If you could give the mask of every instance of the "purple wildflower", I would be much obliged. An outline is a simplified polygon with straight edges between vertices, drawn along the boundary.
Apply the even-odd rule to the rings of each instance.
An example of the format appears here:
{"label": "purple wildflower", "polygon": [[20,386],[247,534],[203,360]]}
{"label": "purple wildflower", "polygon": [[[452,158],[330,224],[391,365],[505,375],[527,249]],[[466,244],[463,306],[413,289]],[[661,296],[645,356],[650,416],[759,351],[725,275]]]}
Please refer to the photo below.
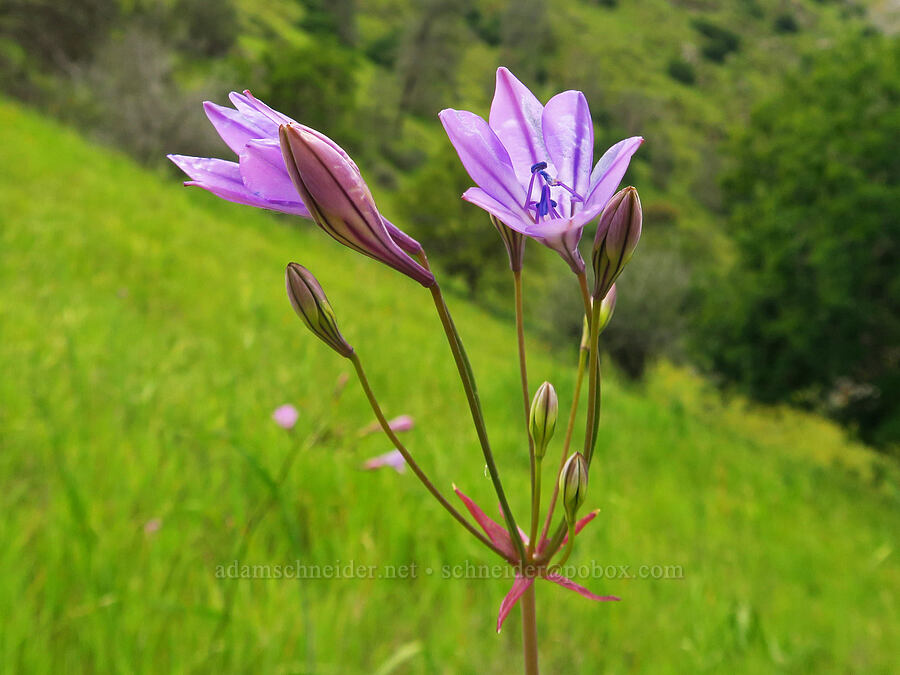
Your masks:
{"label": "purple wildflower", "polygon": [[388,467],[392,468],[398,473],[402,473],[406,470],[407,464],[400,451],[395,449],[391,451],[367,460],[362,467],[367,470],[374,470],[379,468]]}
{"label": "purple wildflower", "polygon": [[631,157],[643,141],[642,137],[631,137],[613,145],[592,168],[594,138],[592,121],[586,99],[580,91],[565,91],[554,96],[545,106],[504,67],[497,70],[495,92],[488,121],[471,112],[446,109],[439,116],[451,141],[476,186],[464,192],[463,198],[487,211],[510,228],[535,239],[558,252],[576,273],[584,272],[584,263],[577,248],[584,226],[598,216],[617,188],[628,167]]}
{"label": "purple wildflower", "polygon": [[[433,276],[407,255],[421,253],[421,245],[379,214],[357,166],[342,148],[324,134],[300,124],[245,92],[228,95],[235,108],[228,108],[208,101],[203,104],[208,118],[224,141],[238,157],[239,162],[170,154],[168,158],[190,177],[184,185],[201,187],[228,201],[315,219],[319,226],[340,242],[389,265],[427,286],[434,283]],[[290,145],[295,158],[307,161],[307,166],[328,176],[326,182],[311,176],[313,184],[320,187],[312,197],[316,200],[311,213],[308,190],[297,190],[295,174],[299,168],[293,161],[290,169],[286,166],[281,126],[299,132],[306,141],[302,146]],[[337,226],[334,218],[320,219],[315,211],[333,216],[336,211],[343,218]],[[344,229],[348,211],[358,216]]]}
{"label": "purple wildflower", "polygon": [[275,409],[272,416],[277,425],[287,430],[293,429],[299,417],[298,411],[293,405],[285,404]]}

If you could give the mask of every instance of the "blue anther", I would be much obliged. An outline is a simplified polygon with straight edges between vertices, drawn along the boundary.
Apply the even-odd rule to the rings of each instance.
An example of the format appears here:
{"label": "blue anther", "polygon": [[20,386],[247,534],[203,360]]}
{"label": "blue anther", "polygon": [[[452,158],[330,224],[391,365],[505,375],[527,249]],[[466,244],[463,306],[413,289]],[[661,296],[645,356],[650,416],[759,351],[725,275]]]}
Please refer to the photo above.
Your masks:
{"label": "blue anther", "polygon": [[547,168],[547,162],[539,162],[532,165],[531,169],[531,173],[533,174],[539,171],[542,171]]}

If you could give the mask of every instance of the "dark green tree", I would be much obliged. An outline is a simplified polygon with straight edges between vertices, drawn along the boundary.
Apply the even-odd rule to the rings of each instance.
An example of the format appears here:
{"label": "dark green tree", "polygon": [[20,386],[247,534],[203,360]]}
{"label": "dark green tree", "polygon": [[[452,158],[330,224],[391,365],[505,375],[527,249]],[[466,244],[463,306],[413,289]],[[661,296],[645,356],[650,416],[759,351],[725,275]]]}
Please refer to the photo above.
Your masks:
{"label": "dark green tree", "polygon": [[710,291],[706,327],[700,347],[715,369],[765,402],[790,398],[809,402],[856,426],[867,441],[889,443],[900,441],[900,215],[900,42],[869,36],[819,53],[786,79],[782,92],[756,109],[747,128],[738,134],[732,149],[736,164],[722,184],[738,258],[725,283]]}

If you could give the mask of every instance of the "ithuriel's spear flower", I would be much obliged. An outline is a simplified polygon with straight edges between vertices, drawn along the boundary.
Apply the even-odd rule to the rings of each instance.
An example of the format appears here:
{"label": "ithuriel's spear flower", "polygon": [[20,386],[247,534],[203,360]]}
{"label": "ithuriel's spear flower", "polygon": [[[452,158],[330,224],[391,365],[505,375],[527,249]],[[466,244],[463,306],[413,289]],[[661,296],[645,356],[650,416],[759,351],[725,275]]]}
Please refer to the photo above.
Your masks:
{"label": "ithuriel's spear flower", "polygon": [[624,267],[631,258],[640,238],[642,227],[642,209],[637,190],[633,187],[627,187],[619,192],[611,199],[600,220],[594,242],[592,257],[594,273],[593,298],[605,298]]}
{"label": "ithuriel's spear flower", "polygon": [[[421,253],[421,245],[380,215],[355,163],[340,146],[320,132],[304,126],[260,101],[246,91],[242,94],[233,91],[229,97],[235,109],[204,102],[205,113],[224,141],[238,156],[239,162],[179,155],[167,156],[192,179],[184,185],[201,187],[228,201],[315,219],[326,232],[342,243],[391,266],[427,286],[434,284],[433,276],[406,254]],[[286,167],[280,132],[281,126],[290,126],[315,140],[316,154],[326,162],[324,170],[332,175],[323,189],[315,191],[318,203],[309,204],[309,191],[298,191],[294,177],[298,166]],[[349,222],[350,235],[340,229],[345,226],[332,219],[321,221],[314,212],[333,214],[347,208],[345,201],[349,198],[359,207],[361,220],[354,218]]]}
{"label": "ithuriel's spear flower", "polygon": [[321,287],[311,272],[299,264],[291,262],[286,269],[286,288],[289,299],[295,311],[309,329],[319,338],[342,356],[349,357],[355,352],[337,328],[335,315]]}
{"label": "ithuriel's spear flower", "polygon": [[631,137],[613,145],[592,168],[594,137],[591,117],[585,96],[580,91],[566,91],[556,95],[545,106],[504,67],[497,70],[495,91],[488,122],[472,112],[444,109],[439,117],[464,166],[477,186],[465,191],[463,198],[484,209],[510,228],[535,239],[557,251],[577,274],[584,270],[584,263],[577,248],[584,226],[600,214],[627,170],[631,157],[643,141],[642,137]]}
{"label": "ithuriel's spear flower", "polygon": [[[503,623],[514,606],[537,578],[545,579],[595,601],[620,601],[617,596],[599,596],[569,579],[544,568],[534,570],[533,574],[525,574],[519,564],[516,569],[516,578],[510,590],[501,604],[496,627],[499,633]],[[503,553],[510,562],[517,562],[517,554],[506,528],[492,519],[473,501],[454,486],[454,490],[472,516],[488,537]],[[596,517],[598,511],[593,511],[575,524],[574,535],[580,533],[584,527]],[[540,553],[546,544],[547,540],[541,540],[535,552]],[[525,533],[519,532],[527,546],[528,538]],[[563,540],[563,544],[568,544],[568,534]]]}

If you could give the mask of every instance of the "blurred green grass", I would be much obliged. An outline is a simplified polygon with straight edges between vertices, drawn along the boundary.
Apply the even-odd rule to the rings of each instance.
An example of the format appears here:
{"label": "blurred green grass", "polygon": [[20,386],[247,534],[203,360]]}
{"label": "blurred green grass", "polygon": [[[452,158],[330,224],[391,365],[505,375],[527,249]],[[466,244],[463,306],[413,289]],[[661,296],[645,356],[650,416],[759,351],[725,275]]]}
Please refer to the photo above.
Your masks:
{"label": "blurred green grass", "polygon": [[[502,673],[518,669],[520,640],[516,614],[499,637],[492,629],[508,580],[446,580],[421,574],[421,568],[496,561],[436,507],[410,475],[360,472],[363,459],[389,449],[381,438],[354,435],[372,417],[352,381],[337,407],[330,402],[336,378],[350,368],[304,330],[283,295],[283,265],[294,259],[313,269],[328,292],[346,336],[362,356],[388,415],[410,413],[418,422],[407,443],[441,488],[454,482],[486,507],[494,503],[453,365],[426,292],[399,275],[336,245],[319,232],[189,191],[16,106],[0,102],[0,481],[0,670],[7,672],[393,672]],[[596,605],[547,584],[538,588],[538,614],[545,672],[890,672],[897,667],[900,505],[895,468],[820,419],[779,409],[762,411],[737,400],[722,402],[700,379],[663,365],[641,387],[605,380],[602,433],[588,502],[603,513],[579,541],[573,563],[681,565],[683,580],[590,579],[591,589],[621,596],[623,603]],[[501,471],[520,521],[525,519],[528,461],[522,438],[513,328],[451,296],[451,307],[471,355]],[[251,564],[419,564],[417,579],[217,580],[215,566],[231,564],[248,520],[272,495],[257,467],[272,473],[325,421],[328,431],[314,447],[301,449],[274,506],[262,520],[240,562]],[[572,365],[552,358],[546,346],[531,340],[531,380],[552,379],[567,406],[573,380]],[[292,435],[273,425],[271,410],[287,401],[301,408],[300,422]],[[223,623],[223,608],[233,592],[231,619]]]}

